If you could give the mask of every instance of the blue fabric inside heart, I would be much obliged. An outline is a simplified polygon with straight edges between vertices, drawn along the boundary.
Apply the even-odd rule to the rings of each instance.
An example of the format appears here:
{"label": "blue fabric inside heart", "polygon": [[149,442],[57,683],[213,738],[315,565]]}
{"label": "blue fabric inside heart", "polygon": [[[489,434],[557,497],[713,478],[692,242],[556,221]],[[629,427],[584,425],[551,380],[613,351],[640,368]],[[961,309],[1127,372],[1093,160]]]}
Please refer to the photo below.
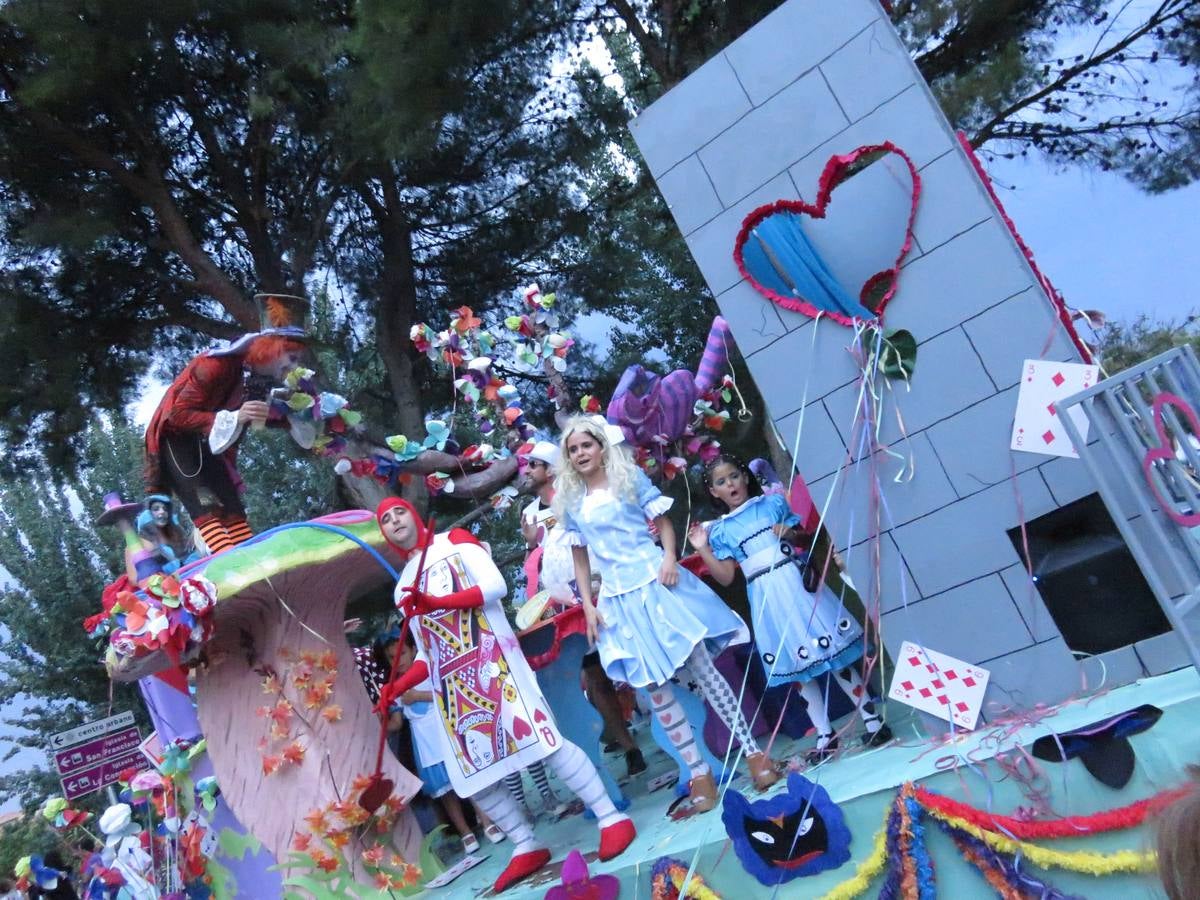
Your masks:
{"label": "blue fabric inside heart", "polygon": [[745,267],[762,286],[783,296],[805,301],[817,308],[855,318],[874,319],[875,314],[850,295],[836,280],[801,227],[802,215],[781,211],[767,216],[750,231],[742,250]]}

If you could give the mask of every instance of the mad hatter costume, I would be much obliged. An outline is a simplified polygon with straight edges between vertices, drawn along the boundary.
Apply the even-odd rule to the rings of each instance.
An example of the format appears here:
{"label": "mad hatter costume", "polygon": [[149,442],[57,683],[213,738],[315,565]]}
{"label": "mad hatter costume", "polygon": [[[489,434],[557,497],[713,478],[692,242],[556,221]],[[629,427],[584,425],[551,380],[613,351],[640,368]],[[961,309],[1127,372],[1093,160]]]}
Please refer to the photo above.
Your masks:
{"label": "mad hatter costume", "polygon": [[[278,294],[261,294],[254,296],[260,311],[261,331],[243,336],[226,347],[206,351],[193,359],[169,387],[150,422],[145,435],[145,485],[147,495],[174,493],[188,512],[210,553],[217,553],[251,537],[240,496],[241,482],[235,466],[237,444],[248,420],[246,403],[267,400],[265,388],[259,397],[247,393],[247,376],[273,376],[276,383],[282,383],[282,359],[303,352],[309,303],[301,297]],[[283,427],[287,419],[267,420],[267,425]],[[216,499],[215,509],[202,492]]]}

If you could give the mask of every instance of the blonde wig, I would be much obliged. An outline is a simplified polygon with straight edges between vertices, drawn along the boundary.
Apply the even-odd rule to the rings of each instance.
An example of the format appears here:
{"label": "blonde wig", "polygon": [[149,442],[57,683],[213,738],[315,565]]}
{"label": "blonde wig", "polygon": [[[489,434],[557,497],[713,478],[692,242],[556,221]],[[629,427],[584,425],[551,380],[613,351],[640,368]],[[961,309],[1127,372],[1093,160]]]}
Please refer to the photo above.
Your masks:
{"label": "blonde wig", "polygon": [[586,486],[570,460],[567,450],[567,441],[575,432],[586,432],[601,446],[603,466],[608,480],[608,489],[616,498],[637,504],[636,476],[639,471],[624,443],[613,444],[609,438],[608,430],[613,428],[600,416],[577,415],[568,420],[559,441],[562,462],[554,483],[555,494],[552,505],[556,515],[561,518],[564,512],[577,510],[586,492]]}

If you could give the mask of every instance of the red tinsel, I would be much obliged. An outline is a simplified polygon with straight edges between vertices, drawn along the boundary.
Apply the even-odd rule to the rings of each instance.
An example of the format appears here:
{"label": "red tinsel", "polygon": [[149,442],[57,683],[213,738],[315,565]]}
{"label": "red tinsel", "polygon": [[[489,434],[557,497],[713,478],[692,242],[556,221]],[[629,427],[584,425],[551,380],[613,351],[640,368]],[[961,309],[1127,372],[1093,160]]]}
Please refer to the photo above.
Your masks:
{"label": "red tinsel", "polygon": [[1168,790],[1126,806],[1085,816],[1072,816],[1050,821],[1029,821],[980,810],[961,802],[932,792],[918,785],[915,796],[923,806],[966,821],[991,832],[1003,832],[1020,840],[1072,837],[1134,827],[1142,823],[1148,815],[1168,805],[1189,792],[1191,788],[1179,788]]}

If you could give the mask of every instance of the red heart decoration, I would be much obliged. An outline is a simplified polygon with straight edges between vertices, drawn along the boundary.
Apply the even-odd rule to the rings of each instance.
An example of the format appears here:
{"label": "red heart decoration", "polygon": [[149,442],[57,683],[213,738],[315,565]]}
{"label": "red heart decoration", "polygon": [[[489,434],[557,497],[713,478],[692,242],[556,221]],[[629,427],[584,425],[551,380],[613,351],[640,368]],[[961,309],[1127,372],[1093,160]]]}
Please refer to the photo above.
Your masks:
{"label": "red heart decoration", "polygon": [[[815,318],[820,315],[848,326],[864,321],[880,321],[887,304],[897,291],[900,266],[912,248],[913,229],[920,192],[920,177],[912,160],[905,152],[890,142],[860,146],[847,154],[831,156],[819,177],[817,199],[813,205],[802,200],[780,200],[753,210],[744,220],[735,241],[734,260],[741,275],[760,293],[783,308]],[[866,307],[868,299],[882,287],[886,288],[877,305],[875,319],[869,320],[849,316],[837,311],[826,310],[803,298],[781,294],[756,280],[746,266],[744,259],[744,247],[754,228],[774,214],[788,212],[811,216],[816,219],[825,218],[833,190],[850,176],[852,168],[865,156],[885,152],[899,156],[908,167],[912,182],[911,206],[903,242],[893,265],[869,278],[860,288],[859,299]]]}
{"label": "red heart decoration", "polygon": [[1178,512],[1173,504],[1162,497],[1158,483],[1152,474],[1152,469],[1156,461],[1174,459],[1176,455],[1163,419],[1163,407],[1168,405],[1173,407],[1187,419],[1194,435],[1200,436],[1200,420],[1190,405],[1180,397],[1168,392],[1161,392],[1155,396],[1152,402],[1152,411],[1154,424],[1160,443],[1148,451],[1143,458],[1142,465],[1144,475],[1163,512],[1174,521],[1185,527],[1200,525],[1200,511],[1187,514]]}
{"label": "red heart decoration", "polygon": [[533,733],[529,723],[519,717],[515,717],[512,730],[513,735],[519,742]]}
{"label": "red heart decoration", "polygon": [[543,722],[547,720],[547,716],[541,708],[535,708],[534,717],[535,723],[539,723]]}

